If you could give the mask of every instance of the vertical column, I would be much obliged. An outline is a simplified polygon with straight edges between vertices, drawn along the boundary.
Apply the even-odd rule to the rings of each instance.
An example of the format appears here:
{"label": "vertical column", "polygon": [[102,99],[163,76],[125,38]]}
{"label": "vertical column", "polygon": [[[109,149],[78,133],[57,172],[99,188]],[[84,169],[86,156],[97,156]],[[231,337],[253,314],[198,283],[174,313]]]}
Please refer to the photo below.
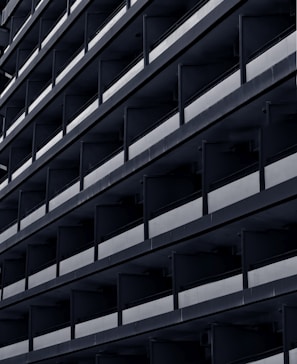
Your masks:
{"label": "vertical column", "polygon": [[296,351],[297,334],[296,330],[297,314],[297,307],[284,305],[282,307],[283,335],[284,355],[284,364],[293,364],[293,361],[290,360],[290,350],[295,349]]}

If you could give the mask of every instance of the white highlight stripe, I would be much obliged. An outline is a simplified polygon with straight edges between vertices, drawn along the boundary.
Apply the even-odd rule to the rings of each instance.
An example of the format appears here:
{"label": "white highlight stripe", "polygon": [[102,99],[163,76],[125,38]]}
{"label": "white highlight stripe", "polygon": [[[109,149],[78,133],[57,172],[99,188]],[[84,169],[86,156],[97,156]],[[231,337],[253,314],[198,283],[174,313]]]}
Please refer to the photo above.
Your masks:
{"label": "white highlight stripe", "polygon": [[149,221],[149,236],[150,238],[173,229],[202,217],[202,198],[199,198],[173,209],[158,216],[154,218]]}
{"label": "white highlight stripe", "polygon": [[284,353],[281,353],[265,358],[255,361],[250,362],[247,364],[283,364],[284,362]]}
{"label": "white highlight stripe", "polygon": [[19,76],[21,76],[21,75],[27,68],[36,56],[38,55],[39,51],[40,50],[36,49],[35,50],[30,56],[19,71]]}
{"label": "white highlight stripe", "polygon": [[137,244],[144,240],[144,225],[142,224],[135,227],[109,239],[103,242],[98,245],[98,260],[103,258],[114,254]]}
{"label": "white highlight stripe", "polygon": [[56,278],[56,264],[53,265],[48,267],[40,271],[29,276],[28,283],[28,287],[29,289],[39,285],[43,283],[47,282],[52,279]]}
{"label": "white highlight stripe", "polygon": [[179,308],[187,307],[188,306],[202,302],[229,294],[237,292],[243,290],[243,279],[242,274],[241,274],[223,279],[205,284],[183,291],[178,294]]}
{"label": "white highlight stripe", "polygon": [[29,353],[29,340],[25,340],[20,342],[5,346],[0,348],[0,360],[4,360],[4,359],[27,353],[28,351]]}
{"label": "white highlight stripe", "polygon": [[32,163],[32,158],[29,159],[21,166],[15,171],[12,174],[12,179],[16,178],[18,176],[29,167]]}
{"label": "white highlight stripe", "polygon": [[36,350],[40,349],[54,345],[56,345],[60,343],[68,341],[71,339],[70,332],[70,327],[68,327],[58,330],[33,338],[33,346],[34,350]]}
{"label": "white highlight stripe", "polygon": [[143,70],[144,66],[144,59],[142,59],[136,64],[126,73],[116,82],[107,90],[103,93],[102,98],[103,102],[105,102],[124,86],[142,70]]}
{"label": "white highlight stripe", "polygon": [[248,286],[253,287],[287,277],[292,276],[297,274],[297,257],[290,257],[292,258],[285,259],[253,270],[248,272]]}
{"label": "white highlight stripe", "polygon": [[60,264],[60,275],[66,274],[67,273],[85,266],[94,262],[94,247],[93,247],[81,252],[61,261]]}
{"label": "white highlight stripe", "polygon": [[122,151],[104,163],[84,177],[84,189],[90,186],[98,181],[113,171],[117,168],[124,164],[124,152]]}
{"label": "white highlight stripe", "polygon": [[84,50],[83,50],[77,54],[72,60],[63,70],[56,78],[56,83],[60,82],[71,69],[82,59],[85,53],[84,54]]}
{"label": "white highlight stripe", "polygon": [[179,112],[168,119],[138,140],[133,143],[129,148],[129,159],[133,158],[159,141],[163,139],[163,138],[179,128]]}
{"label": "white highlight stripe", "polygon": [[96,44],[97,44],[100,39],[108,32],[127,11],[126,6],[124,6],[124,7],[120,9],[118,13],[103,27],[89,43],[88,45],[88,49],[90,49]]}
{"label": "white highlight stripe", "polygon": [[141,320],[169,312],[173,310],[173,295],[163,297],[156,300],[151,301],[123,310],[122,314],[123,316],[123,324],[127,324],[133,322]]}
{"label": "white highlight stripe", "polygon": [[70,132],[73,129],[82,122],[93,112],[97,109],[99,104],[99,100],[97,99],[93,102],[75,118],[72,122],[67,125],[66,129],[66,133]]}
{"label": "white highlight stripe", "polygon": [[51,84],[45,88],[41,93],[33,102],[29,107],[28,110],[28,112],[31,112],[42,100],[47,94],[49,94],[52,89],[52,84]]}
{"label": "white highlight stripe", "polygon": [[6,135],[8,135],[22,122],[25,118],[25,112],[23,112],[17,119],[8,129],[6,132]]}
{"label": "white highlight stripe", "polygon": [[152,62],[166,50],[185,34],[189,31],[205,17],[221,3],[225,0],[210,0],[195,13],[182,24],[172,33],[164,40],[151,51],[149,55],[149,62]]}
{"label": "white highlight stripe", "polygon": [[61,131],[56,135],[47,143],[39,150],[37,151],[36,155],[36,159],[40,158],[43,154],[44,154],[51,148],[60,140],[63,138],[63,132]]}
{"label": "white highlight stripe", "polygon": [[42,48],[47,44],[55,33],[57,33],[58,30],[66,20],[67,18],[67,13],[65,13],[54,27],[46,37],[43,41],[41,45]]}
{"label": "white highlight stripe", "polygon": [[289,35],[263,53],[253,60],[247,64],[246,69],[247,77],[247,81],[252,79],[279,62],[286,58],[290,55],[296,52],[296,31]]}
{"label": "white highlight stripe", "polygon": [[240,77],[240,71],[238,70],[226,78],[209,90],[207,91],[195,100],[189,105],[185,109],[185,122],[187,122],[207,109],[231,93],[236,90],[241,86]]}
{"label": "white highlight stripe", "polygon": [[97,332],[101,332],[112,328],[117,327],[117,313],[113,313],[108,315],[97,318],[83,322],[80,323],[75,325],[75,338],[83,337],[84,336],[97,333]]}

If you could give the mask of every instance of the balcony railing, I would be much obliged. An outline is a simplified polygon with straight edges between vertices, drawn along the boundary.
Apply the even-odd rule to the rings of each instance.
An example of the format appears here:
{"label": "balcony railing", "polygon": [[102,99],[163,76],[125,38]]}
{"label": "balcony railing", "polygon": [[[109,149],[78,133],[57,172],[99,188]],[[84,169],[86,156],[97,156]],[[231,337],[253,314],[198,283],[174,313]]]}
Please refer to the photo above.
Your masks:
{"label": "balcony railing", "polygon": [[36,159],[40,158],[43,154],[44,154],[50,149],[60,140],[63,138],[63,132],[61,129],[61,127],[58,127],[49,137],[45,139],[45,140],[39,148],[39,149],[36,153]]}
{"label": "balcony railing", "polygon": [[62,275],[78,269],[83,267],[94,262],[94,247],[91,247],[91,248],[84,250],[65,259],[60,262],[60,275]]}
{"label": "balcony railing", "polygon": [[33,349],[36,350],[55,345],[68,341],[71,339],[71,333],[70,326],[67,326],[57,330],[49,332],[45,334],[40,335],[33,338]]}
{"label": "balcony railing", "polygon": [[19,293],[23,292],[25,289],[25,278],[22,279],[9,285],[4,287],[3,290],[3,299],[5,299]]}
{"label": "balcony railing", "polygon": [[174,310],[173,303],[173,294],[168,296],[162,297],[157,299],[128,308],[123,310],[122,314],[123,318],[122,317],[123,324],[127,324],[141,320],[151,317],[167,313]]}
{"label": "balcony railing", "polygon": [[62,14],[61,14],[56,23],[50,31],[46,36],[42,42],[41,45],[42,49],[47,44],[54,35],[55,34],[57,34],[58,30],[64,23],[67,19],[67,13],[66,11]]}
{"label": "balcony railing", "polygon": [[33,208],[26,216],[21,219],[20,224],[20,228],[21,230],[30,225],[34,222],[41,218],[45,215],[46,211],[45,207],[45,203],[43,200],[42,202]]}
{"label": "balcony railing", "polygon": [[62,71],[57,75],[56,80],[55,79],[56,84],[60,82],[70,71],[80,60],[84,57],[85,53],[84,47],[83,46],[78,49],[67,63],[62,67]]}
{"label": "balcony railing", "polygon": [[173,229],[188,223],[202,217],[202,197],[197,197],[199,198],[193,200],[173,209],[166,212],[156,217],[149,220],[149,237],[151,238],[155,236]]}
{"label": "balcony railing", "polygon": [[297,176],[297,170],[296,166],[297,160],[297,153],[294,153],[268,165],[265,168],[265,186],[267,189]]}
{"label": "balcony railing", "polygon": [[284,362],[284,358],[283,347],[277,347],[258,354],[256,354],[244,357],[238,360],[230,362],[229,364],[269,364],[267,363],[276,364],[283,364]]}
{"label": "balcony railing", "polygon": [[109,159],[98,167],[94,169],[84,177],[84,188],[86,188],[90,186],[109,174],[110,173],[124,164],[124,152],[122,149],[121,151]]}
{"label": "balcony railing", "polygon": [[82,322],[75,325],[75,338],[77,338],[93,334],[100,332],[117,327],[118,321],[118,316],[117,312],[114,312],[109,314],[92,319],[85,321]]}
{"label": "balcony railing", "polygon": [[181,25],[180,22],[177,23],[178,27],[174,26],[172,29],[173,31],[162,41],[149,53],[149,63],[153,62],[157,58],[165,51],[184,35],[184,34],[188,32],[196,25],[213,10],[221,3],[224,1],[222,0],[210,0],[206,2],[204,1],[197,3],[198,10],[192,14],[192,12],[186,14],[184,18],[181,19]]}
{"label": "balcony railing", "polygon": [[243,278],[242,274],[237,274],[226,278],[217,280],[209,283],[203,284],[193,288],[180,292],[178,295],[179,308],[181,308],[200,303],[208,300],[213,299],[230,294],[243,290]]}
{"label": "balcony railing", "polygon": [[119,78],[116,79],[107,90],[103,93],[102,97],[102,101],[105,102],[110,98],[123,87],[141,71],[144,69],[144,60],[142,57],[140,60],[135,63],[133,61],[132,65],[133,64],[131,68]]}
{"label": "balcony railing", "polygon": [[276,44],[268,49],[263,53],[262,53],[257,57],[250,61],[246,66],[247,81],[249,81],[265,71],[269,69],[274,65],[281,61],[292,54],[296,53],[296,31],[294,31]]}
{"label": "balcony railing", "polygon": [[106,257],[114,254],[118,252],[129,248],[138,244],[144,240],[144,224],[142,223],[139,224],[139,220],[133,223],[133,227],[129,228],[129,226],[124,227],[126,230],[106,240],[98,245],[98,259],[102,259]]}
{"label": "balcony railing", "polygon": [[92,40],[88,43],[88,48],[89,50],[97,44],[99,40],[103,38],[103,37],[123,16],[126,12],[127,10],[126,5],[126,1],[124,1],[112,12],[100,26]]}
{"label": "balcony railing", "polygon": [[297,275],[297,256],[292,256],[294,257],[287,258],[249,271],[248,274],[248,286],[253,287],[291,276]]}
{"label": "balcony railing", "polygon": [[138,137],[129,147],[129,159],[133,158],[159,141],[179,128],[180,124],[180,118],[178,113],[174,109],[173,115],[169,114],[165,120],[163,118],[155,124],[155,128],[151,127],[147,133]]}
{"label": "balcony railing", "polygon": [[3,360],[9,358],[29,352],[29,340],[25,340],[15,343],[11,344],[0,348],[0,360]]}
{"label": "balcony railing", "polygon": [[57,269],[56,264],[49,266],[33,274],[28,277],[28,287],[29,289],[49,281],[50,280],[56,278],[56,273]]}
{"label": "balcony railing", "polygon": [[73,117],[72,121],[67,125],[66,129],[66,133],[68,133],[74,128],[81,123],[93,112],[98,108],[99,104],[98,96],[97,93],[92,97],[77,111]]}
{"label": "balcony railing", "polygon": [[56,208],[71,198],[79,193],[80,189],[80,185],[79,178],[76,178],[70,182],[59,191],[51,199],[49,202],[49,211],[50,211]]}
{"label": "balcony railing", "polygon": [[17,164],[11,176],[11,178],[12,180],[18,176],[29,167],[32,163],[32,154],[30,153]]}
{"label": "balcony railing", "polygon": [[236,180],[212,191],[208,193],[208,212],[211,213],[215,211],[230,205],[253,195],[260,192],[260,182],[259,171],[250,174]]}

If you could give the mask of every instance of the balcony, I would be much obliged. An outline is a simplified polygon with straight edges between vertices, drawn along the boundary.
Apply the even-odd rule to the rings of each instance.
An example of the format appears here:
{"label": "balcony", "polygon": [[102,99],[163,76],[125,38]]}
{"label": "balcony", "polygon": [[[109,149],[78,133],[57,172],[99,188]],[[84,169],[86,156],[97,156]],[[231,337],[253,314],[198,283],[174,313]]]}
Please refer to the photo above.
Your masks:
{"label": "balcony", "polygon": [[179,113],[176,113],[146,134],[129,146],[129,159],[131,159],[138,155],[142,152],[149,148],[156,143],[179,128],[180,124],[179,117]]}
{"label": "balcony", "polygon": [[180,206],[170,210],[154,218],[149,221],[149,236],[150,238],[173,229],[188,223],[202,217],[202,198],[200,197]]}
{"label": "balcony", "polygon": [[68,341],[71,339],[70,331],[70,327],[64,327],[66,328],[59,329],[55,331],[44,334],[33,338],[33,349],[36,350],[55,345]]}
{"label": "balcony", "polygon": [[119,79],[115,82],[103,93],[102,97],[102,101],[105,102],[110,98],[124,86],[140,72],[144,69],[144,62],[143,58],[134,65]]}
{"label": "balcony", "polygon": [[149,63],[153,62],[156,59],[185,34],[190,31],[196,25],[212,11],[221,3],[224,1],[222,0],[209,0],[206,4],[201,7],[193,14],[186,18],[184,22],[177,28],[173,30],[171,34],[169,35],[152,50],[149,55]]}
{"label": "balcony", "polygon": [[17,233],[17,223],[13,223],[12,225],[5,230],[0,234],[0,243],[6,240]]}
{"label": "balcony", "polygon": [[265,167],[265,187],[270,188],[276,185],[288,180],[297,176],[296,161],[297,163],[297,153],[295,153],[270,164]]}
{"label": "balcony", "polygon": [[6,132],[6,136],[8,136],[17,126],[21,124],[21,123],[25,118],[26,115],[24,110],[17,118],[13,123],[7,130]]}
{"label": "balcony", "polygon": [[72,5],[70,9],[70,13],[74,12],[74,11],[77,7],[82,1],[83,0],[76,0]]}
{"label": "balcony", "polygon": [[32,103],[29,107],[28,110],[28,112],[31,112],[45,97],[45,96],[49,94],[53,87],[51,83],[40,93],[40,94]]}
{"label": "balcony", "polygon": [[28,287],[29,289],[44,283],[52,279],[56,278],[56,273],[57,269],[56,264],[51,265],[33,274],[28,277]]}
{"label": "balcony", "polygon": [[217,210],[237,202],[255,194],[260,192],[259,173],[258,171],[241,178],[214,190],[208,193],[208,202],[209,214]]}
{"label": "balcony", "polygon": [[107,315],[99,317],[86,321],[79,323],[75,325],[75,338],[77,338],[93,334],[100,332],[117,327],[118,323],[118,314],[116,313],[112,313]]}
{"label": "balcony", "polygon": [[24,171],[32,164],[32,160],[31,155],[19,168],[12,173],[11,178],[12,180],[18,176]]}
{"label": "balcony", "polygon": [[102,259],[108,256],[110,256],[120,251],[124,250],[137,244],[144,240],[144,224],[140,224],[136,226],[115,236],[111,238],[106,240],[98,245],[98,259]]}
{"label": "balcony", "polygon": [[280,279],[295,275],[297,274],[297,255],[289,258],[278,261],[249,271],[248,274],[248,286],[253,287]]}
{"label": "balcony", "polygon": [[295,348],[289,351],[289,361],[290,363],[294,363],[297,362],[297,348]]}
{"label": "balcony", "polygon": [[33,211],[23,218],[20,222],[20,230],[23,229],[36,221],[45,215],[45,204],[44,204]]}
{"label": "balcony", "polygon": [[41,48],[44,48],[46,45],[54,35],[55,34],[59,31],[58,30],[64,23],[67,19],[67,12],[65,12],[60,18],[55,25],[42,42],[41,44]]}
{"label": "balcony", "polygon": [[63,132],[61,131],[59,132],[57,132],[50,140],[46,142],[46,144],[41,147],[37,152],[36,155],[36,159],[38,159],[39,158],[49,150],[59,141],[63,138]]}
{"label": "balcony", "polygon": [[94,47],[105,34],[110,31],[113,26],[122,18],[127,11],[127,8],[125,2],[119,6],[111,15],[97,32],[94,38],[89,42],[88,47],[89,50]]}
{"label": "balcony", "polygon": [[18,76],[21,76],[24,71],[25,71],[35,58],[38,54],[39,53],[39,49],[37,47],[31,54],[27,60],[25,62],[18,72]]}
{"label": "balcony", "polygon": [[247,81],[249,81],[262,73],[270,68],[274,65],[296,52],[296,31],[295,31],[261,54],[256,58],[251,61],[246,65]]}
{"label": "balcony", "polygon": [[98,181],[99,180],[124,164],[124,151],[121,151],[110,159],[105,162],[84,177],[84,188],[87,188]]}
{"label": "balcony", "polygon": [[51,211],[70,199],[71,198],[78,194],[80,190],[80,185],[79,181],[73,184],[69,185],[71,186],[65,189],[65,190],[58,194],[49,201],[49,211]]}
{"label": "balcony", "polygon": [[179,308],[181,308],[200,303],[205,301],[237,292],[243,290],[243,278],[242,274],[237,274],[232,276],[222,279],[211,282],[197,286],[178,293]]}
{"label": "balcony", "polygon": [[239,88],[241,84],[240,79],[240,71],[238,70],[233,73],[225,78],[226,79],[221,80],[214,86],[200,96],[185,108],[185,122],[188,122],[201,113],[221,100],[226,96],[230,94]]}
{"label": "balcony", "polygon": [[126,309],[122,311],[123,317],[123,324],[126,324],[141,320],[169,312],[173,310],[173,295],[170,295],[154,300],[132,307]]}
{"label": "balcony", "polygon": [[20,342],[5,346],[0,348],[0,360],[4,360],[4,359],[27,353],[28,351],[29,353],[29,340],[23,340],[25,341],[20,341]]}
{"label": "balcony", "polygon": [[80,62],[80,60],[84,57],[85,53],[84,49],[83,49],[76,55],[75,56],[70,62],[56,78],[56,84],[60,82],[70,71],[76,64]]}
{"label": "balcony", "polygon": [[7,286],[3,288],[3,299],[5,299],[21,292],[25,291],[25,278],[24,278]]}
{"label": "balcony", "polygon": [[94,262],[94,247],[92,247],[88,249],[76,254],[69,257],[69,258],[65,259],[60,262],[60,275],[62,275],[80,268],[85,266]]}
{"label": "balcony", "polygon": [[283,364],[284,362],[284,353],[280,353],[262,359],[246,363],[249,364]]}
{"label": "balcony", "polygon": [[81,123],[94,111],[98,108],[99,102],[98,98],[97,98],[89,105],[73,120],[67,125],[66,129],[66,133],[68,133],[74,128]]}

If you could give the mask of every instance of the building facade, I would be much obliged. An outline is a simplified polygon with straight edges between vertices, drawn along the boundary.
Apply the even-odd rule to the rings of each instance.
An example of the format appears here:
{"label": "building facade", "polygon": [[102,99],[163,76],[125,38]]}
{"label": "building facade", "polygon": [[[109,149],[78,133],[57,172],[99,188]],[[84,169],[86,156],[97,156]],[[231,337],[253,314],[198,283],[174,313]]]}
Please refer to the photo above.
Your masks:
{"label": "building facade", "polygon": [[296,0],[9,0],[1,2],[0,113],[2,127],[0,137],[0,363],[87,364],[168,364],[225,364],[230,363],[297,364],[297,111],[296,94]]}

